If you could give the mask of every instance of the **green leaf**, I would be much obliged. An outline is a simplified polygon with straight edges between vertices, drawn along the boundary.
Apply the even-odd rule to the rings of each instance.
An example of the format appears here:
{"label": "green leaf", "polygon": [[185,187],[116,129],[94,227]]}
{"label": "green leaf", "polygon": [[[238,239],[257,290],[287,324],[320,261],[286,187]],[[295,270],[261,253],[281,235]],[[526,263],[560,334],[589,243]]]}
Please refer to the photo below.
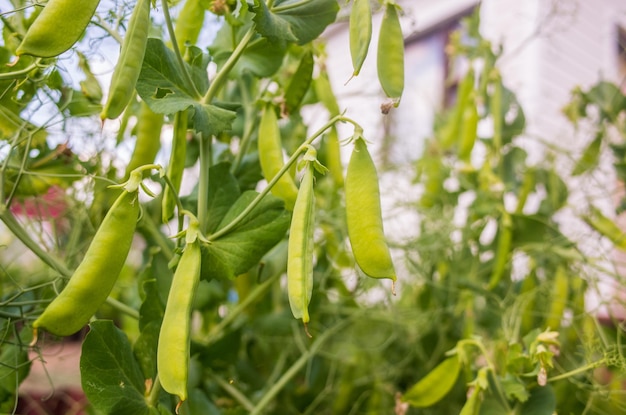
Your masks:
{"label": "green leaf", "polygon": [[310,42],[318,37],[328,25],[335,21],[339,6],[336,0],[320,0],[312,1],[290,0],[276,0],[270,10],[263,0],[255,0],[252,9],[255,14],[254,19],[257,25],[257,31],[273,42],[295,42],[301,45]]}
{"label": "green leaf", "polygon": [[[245,73],[251,73],[259,77],[270,77],[279,69],[282,64],[286,50],[285,45],[278,42],[270,42],[267,38],[256,34],[255,36],[246,47],[235,65],[229,75],[232,78],[239,78]],[[245,34],[252,26],[253,22],[250,19],[246,24],[236,27],[226,24],[219,30],[213,43],[209,48],[212,57],[219,69],[223,66]]]}
{"label": "green leaf", "polygon": [[509,400],[515,399],[521,402],[526,402],[529,397],[529,393],[526,388],[525,384],[519,379],[509,375],[502,379],[500,383],[503,389],[506,396]]}
{"label": "green leaf", "polygon": [[[247,271],[259,262],[263,255],[283,238],[289,226],[290,217],[281,200],[270,195],[266,195],[256,207],[231,231],[203,247],[203,261],[202,266],[213,278],[232,278]],[[229,209],[216,230],[222,229],[243,211],[259,193],[252,191],[247,191],[241,195]]]}
{"label": "green leaf", "polygon": [[458,355],[453,355],[439,364],[418,382],[414,385],[402,396],[402,400],[416,407],[427,407],[435,404],[445,397],[455,384],[461,369],[461,364]]}
{"label": "green leaf", "polygon": [[201,104],[198,103],[193,105],[194,110],[192,116],[193,128],[205,137],[210,137],[231,129],[232,123],[236,117],[236,112],[218,107],[217,105]]}
{"label": "green leaf", "polygon": [[[194,93],[186,83],[175,54],[159,39],[149,37],[143,63],[136,88],[138,93],[153,111],[157,113],[170,114],[183,110],[197,103]],[[191,73],[192,69],[189,64],[184,63],[186,69]],[[200,89],[200,93],[205,92]]]}
{"label": "green leaf", "polygon": [[526,401],[521,410],[520,415],[551,415],[555,413],[556,409],[556,399],[553,388],[549,386],[544,386],[542,387],[537,387],[531,391],[530,398]]}
{"label": "green leaf", "polygon": [[154,379],[157,372],[156,361],[156,353],[161,324],[160,321],[151,321],[142,330],[133,347],[133,351],[138,362],[146,379]]}
{"label": "green leaf", "polygon": [[313,55],[311,51],[305,51],[302,57],[295,73],[291,76],[290,81],[285,91],[285,103],[288,114],[295,111],[300,107],[301,103],[311,84],[312,80],[314,65]]}
{"label": "green leaf", "polygon": [[594,168],[598,165],[601,146],[603,139],[604,134],[604,130],[602,128],[596,135],[595,139],[587,146],[572,172],[572,175],[575,176],[582,174]]}
{"label": "green leaf", "polygon": [[589,90],[589,91],[585,96],[588,102],[597,106],[600,110],[603,117],[606,117],[612,120],[616,119],[622,110],[626,109],[626,98],[616,85],[610,82],[601,81]]}
{"label": "green leaf", "polygon": [[[0,413],[13,413],[15,401],[18,387],[30,372],[30,362],[27,351],[26,345],[16,341],[16,339],[11,337],[5,337],[7,332],[3,330],[9,330],[8,327],[3,327],[2,336],[0,339]],[[30,329],[23,329],[22,333],[26,332],[31,333]]]}
{"label": "green leaf", "polygon": [[82,387],[91,404],[98,410],[108,414],[123,415],[150,415],[150,409],[147,405],[144,396],[145,389],[142,371],[134,355],[129,341],[125,334],[120,330],[109,320],[98,320],[90,323],[90,329],[83,344],[80,365]]}

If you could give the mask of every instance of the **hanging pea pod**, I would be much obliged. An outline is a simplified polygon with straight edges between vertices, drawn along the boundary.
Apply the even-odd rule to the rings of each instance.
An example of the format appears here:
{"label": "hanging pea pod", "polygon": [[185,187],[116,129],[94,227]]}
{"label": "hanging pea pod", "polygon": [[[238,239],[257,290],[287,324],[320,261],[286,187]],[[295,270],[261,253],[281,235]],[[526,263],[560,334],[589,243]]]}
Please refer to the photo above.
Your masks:
{"label": "hanging pea pod", "polygon": [[137,191],[140,181],[141,173],[133,175],[111,208],[107,213],[90,244],[83,259],[73,274],[63,291],[49,304],[41,315],[33,324],[34,329],[42,328],[58,336],[68,336],[77,332],[86,324],[104,302],[112,290],[123,267],[131,247],[134,233],[139,213],[139,202],[137,198]]}
{"label": "hanging pea pod", "polygon": [[353,68],[353,77],[358,75],[367,56],[372,34],[372,16],[370,0],[354,0],[350,13],[349,26],[349,42]]}
{"label": "hanging pea pod", "polygon": [[[273,105],[267,104],[263,110],[259,127],[258,140],[258,149],[260,162],[264,177],[269,183],[278,173],[284,165],[280,132],[276,113]],[[283,174],[271,189],[271,192],[276,196],[284,200],[285,206],[288,210],[293,210],[298,191],[296,184],[289,174]]]}
{"label": "hanging pea pod", "polygon": [[446,396],[455,384],[461,369],[461,363],[458,355],[453,355],[442,362],[433,369],[425,376],[408,390],[402,397],[403,402],[408,402],[411,406],[420,407],[428,407],[438,402]]}
{"label": "hanging pea pod", "polygon": [[353,151],[348,165],[345,182],[346,214],[348,234],[355,260],[363,272],[371,278],[388,278],[395,282],[396,278],[395,270],[384,234],[383,226],[378,177],[375,165],[369,153],[364,139],[357,133]]}
{"label": "hanging pea pod", "polygon": [[503,88],[500,72],[495,68],[493,71],[493,92],[491,98],[490,107],[493,125],[493,142],[494,152],[498,157],[502,146],[502,136],[504,117],[502,106],[503,104],[502,100]]}
{"label": "hanging pea pod", "polygon": [[337,187],[342,187],[344,183],[343,172],[343,168],[341,158],[341,152],[338,134],[335,124],[333,125],[326,136],[324,142],[325,158],[326,158],[325,162]]}
{"label": "hanging pea pod", "polygon": [[101,119],[114,119],[120,116],[120,115],[128,105],[135,93],[135,87],[141,71],[142,64],[146,49],[150,25],[150,0],[138,0],[132,13],[122,46],[119,59],[112,76],[108,97],[105,105],[100,115]]}
{"label": "hanging pea pod", "polygon": [[202,4],[202,0],[186,0],[181,9],[176,22],[174,31],[178,48],[179,48],[182,52],[187,44],[194,45],[197,41],[204,23],[206,11]]}
{"label": "hanging pea pod", "polygon": [[21,43],[16,50],[16,56],[27,55],[48,58],[57,56],[71,48],[80,38],[88,25],[95,12],[100,0],[49,0],[27,31]]}
{"label": "hanging pea pod", "polygon": [[567,274],[566,269],[562,266],[558,266],[555,272],[553,281],[551,285],[552,290],[548,312],[545,323],[546,327],[553,331],[558,331],[561,325],[565,309],[568,302],[569,294],[569,277]]}
{"label": "hanging pea pod", "polygon": [[466,162],[469,162],[471,154],[475,144],[477,136],[477,128],[479,117],[474,94],[470,94],[468,101],[463,111],[462,120],[462,130],[461,130],[458,154],[459,159]]}
{"label": "hanging pea pod", "polygon": [[394,100],[394,106],[398,106],[404,89],[404,40],[401,26],[398,14],[398,6],[392,2],[386,2],[385,10],[382,22],[381,22],[377,53],[377,65],[378,77],[382,87],[387,96]]}
{"label": "hanging pea pod", "polygon": [[161,132],[163,124],[163,114],[159,114],[152,111],[146,103],[142,101],[136,127],[136,140],[135,147],[128,165],[126,169],[126,173],[125,177],[128,177],[131,171],[141,166],[153,163],[161,145]]}
{"label": "hanging pea pod", "polygon": [[167,168],[166,174],[174,188],[173,190],[168,186],[165,187],[162,201],[162,219],[164,223],[168,221],[172,217],[176,203],[176,196],[173,192],[179,192],[185,167],[187,139],[188,115],[187,110],[175,113],[174,120],[174,128],[171,152]]}
{"label": "hanging pea pod", "polygon": [[157,365],[160,381],[164,390],[179,397],[181,403],[187,399],[188,395],[187,385],[189,374],[190,350],[190,322],[194,296],[200,279],[201,257],[200,238],[197,219],[192,217],[186,233],[186,242],[184,250],[176,269],[169,292],[158,341],[157,356]]}
{"label": "hanging pea pod", "polygon": [[475,77],[474,69],[470,66],[459,86],[457,97],[457,101],[452,111],[441,130],[440,135],[440,142],[443,149],[449,149],[457,143],[463,121],[463,115],[471,93],[474,89]]}
{"label": "hanging pea pod", "polygon": [[304,172],[293,212],[289,235],[287,272],[288,282],[288,296],[291,309],[295,318],[302,319],[305,327],[310,320],[308,308],[312,293],[313,283],[313,262],[315,211],[314,174],[317,165],[316,151],[313,147],[309,147],[303,159],[304,167]]}
{"label": "hanging pea pod", "polygon": [[290,81],[285,91],[285,108],[288,114],[298,110],[302,101],[310,86],[312,81],[314,65],[313,53],[309,50],[305,51],[295,72],[290,78]]}
{"label": "hanging pea pod", "polygon": [[491,276],[488,285],[488,289],[491,290],[497,286],[502,278],[507,264],[511,256],[511,251],[513,232],[512,228],[513,226],[511,217],[508,212],[504,211],[501,216],[498,231],[499,232],[498,236],[497,247],[496,247]]}
{"label": "hanging pea pod", "polygon": [[327,73],[325,69],[321,69],[318,77],[314,81],[314,86],[317,98],[327,109],[331,117],[333,117],[340,114],[340,110]]}

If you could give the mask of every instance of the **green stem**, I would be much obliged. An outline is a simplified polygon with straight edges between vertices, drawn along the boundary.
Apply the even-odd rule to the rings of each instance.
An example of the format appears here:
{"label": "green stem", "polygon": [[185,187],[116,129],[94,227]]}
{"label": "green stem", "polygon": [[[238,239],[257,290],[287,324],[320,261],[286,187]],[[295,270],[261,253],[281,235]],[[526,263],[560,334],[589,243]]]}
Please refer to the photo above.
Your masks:
{"label": "green stem", "polygon": [[254,113],[255,107],[250,96],[248,87],[247,87],[245,79],[241,78],[238,81],[242,97],[242,101],[244,108],[245,122],[242,136],[240,142],[239,150],[236,155],[231,166],[231,173],[235,173],[239,168],[243,158],[247,152],[255,126],[255,120]]}
{"label": "green stem", "polygon": [[135,309],[125,304],[114,298],[109,296],[106,300],[106,303],[111,306],[115,309],[137,320],[140,318],[139,312]]}
{"label": "green stem", "polygon": [[161,251],[165,256],[168,262],[172,258],[174,254],[171,241],[164,236],[164,235],[158,228],[151,217],[145,214],[138,225],[144,230],[146,235],[150,236],[155,242],[161,250]]}
{"label": "green stem", "polygon": [[41,58],[37,58],[35,61],[25,68],[16,71],[10,72],[1,73],[0,76],[0,80],[7,80],[19,78],[24,75],[28,74],[31,71],[38,67],[40,62],[41,62]]}
{"label": "green stem", "polygon": [[205,137],[202,133],[200,136],[200,167],[198,189],[198,218],[200,225],[201,232],[204,234],[207,229],[208,216],[209,179],[210,169],[212,162],[212,137]]}
{"label": "green stem", "polygon": [[209,235],[207,239],[211,241],[215,240],[226,234],[236,227],[261,201],[263,198],[279,180],[281,176],[289,170],[292,164],[296,162],[301,153],[305,152],[314,140],[323,134],[326,130],[339,121],[346,121],[358,126],[355,122],[341,115],[339,115],[334,117],[330,120],[310,137],[305,140],[294,152],[288,160],[269,183],[241,213],[228,224],[211,235]]}
{"label": "green stem", "polygon": [[311,346],[309,350],[304,353],[283,375],[263,396],[250,413],[249,415],[259,415],[263,412],[265,408],[287,384],[307,363],[317,352],[323,343],[347,324],[350,320],[342,320],[333,327],[329,329],[319,336]]}
{"label": "green stem", "polygon": [[201,96],[194,83],[185,64],[184,59],[180,50],[177,43],[171,17],[169,12],[169,8],[166,0],[161,1],[166,24],[171,41],[173,50],[175,54],[177,60],[182,74],[188,90],[194,93],[194,98],[199,99]]}
{"label": "green stem", "polygon": [[231,384],[225,381],[218,376],[214,374],[210,374],[211,379],[215,382],[239,403],[243,406],[246,411],[253,411],[254,407],[253,403],[247,399],[245,395]]}
{"label": "green stem", "polygon": [[158,374],[155,377],[154,381],[148,395],[147,400],[147,404],[151,407],[152,407],[156,408],[159,402],[159,393],[161,389],[161,385],[160,380]]}
{"label": "green stem", "polygon": [[568,378],[598,367],[605,363],[605,359],[598,360],[599,361],[587,364],[588,365],[573,370],[550,378],[549,377],[548,382],[552,382]]}
{"label": "green stem", "polygon": [[256,33],[253,25],[248,30],[223,66],[217,74],[206,93],[202,98],[201,103],[206,104],[210,103],[219,91],[228,78],[230,72],[237,62],[243,53],[245,49]]}
{"label": "green stem", "polygon": [[32,252],[47,265],[56,271],[64,277],[68,278],[72,275],[72,271],[70,270],[59,260],[46,251],[35,241],[31,237],[17,220],[13,214],[5,207],[0,207],[0,219],[15,236]]}

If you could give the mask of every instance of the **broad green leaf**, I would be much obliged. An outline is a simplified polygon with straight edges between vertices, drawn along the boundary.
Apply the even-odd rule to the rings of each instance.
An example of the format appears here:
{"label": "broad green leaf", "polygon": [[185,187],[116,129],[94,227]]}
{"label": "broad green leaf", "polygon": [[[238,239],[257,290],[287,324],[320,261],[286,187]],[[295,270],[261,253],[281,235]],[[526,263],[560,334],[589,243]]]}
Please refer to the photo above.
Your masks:
{"label": "broad green leaf", "polygon": [[312,1],[290,0],[276,0],[270,9],[263,0],[254,0],[254,5],[252,9],[255,14],[254,19],[257,25],[257,30],[272,42],[294,42],[301,45],[310,42],[318,37],[328,25],[335,21],[339,6],[336,0],[320,0]]}
{"label": "broad green leaf", "polygon": [[621,111],[626,109],[626,97],[614,83],[603,81],[597,84],[589,90],[586,96],[587,101],[598,106],[601,112],[602,116],[607,117],[613,121]]}
{"label": "broad green leaf", "polygon": [[90,330],[83,343],[80,365],[82,387],[91,404],[98,410],[107,414],[124,415],[150,415],[150,409],[147,405],[144,396],[145,388],[143,375],[140,367],[134,356],[130,343],[124,332],[115,327],[112,321],[106,320],[98,320],[90,323]]}
{"label": "broad green leaf", "polygon": [[519,248],[529,250],[536,249],[545,252],[550,251],[551,245],[568,246],[572,245],[568,238],[560,232],[557,225],[545,217],[540,215],[511,214],[513,225],[513,248]]}
{"label": "broad green leaf", "polygon": [[[18,387],[27,376],[30,370],[30,362],[26,344],[21,344],[14,338],[6,337],[6,332],[2,331],[2,338],[0,338],[0,413],[13,413]],[[23,329],[22,333],[30,333],[31,329]],[[8,326],[2,328],[9,330]],[[8,311],[8,307],[3,310]]]}
{"label": "broad green leaf", "polygon": [[520,402],[524,402],[528,400],[529,396],[529,392],[527,391],[525,383],[518,378],[509,375],[501,380],[500,385],[502,386],[504,393],[509,400],[515,399]]}
{"label": "broad green leaf", "polygon": [[[232,278],[247,271],[259,262],[265,253],[282,239],[289,226],[289,213],[285,211],[281,200],[270,195],[266,195],[258,205],[232,230],[204,247],[203,252],[203,268],[217,278]],[[246,208],[258,194],[253,191],[247,191],[241,195],[228,211],[217,227],[218,231],[226,226]]]}
{"label": "broad green leaf", "polygon": [[453,355],[439,364],[418,382],[414,385],[402,396],[402,400],[409,403],[411,406],[420,407],[427,407],[435,404],[445,397],[452,388],[456,382],[461,368],[461,364],[458,355]]}
{"label": "broad green leaf", "polygon": [[[196,103],[196,96],[191,87],[186,83],[181,70],[174,54],[160,39],[149,38],[140,74],[136,88],[139,95],[150,107],[155,113],[171,114],[183,110]],[[185,63],[187,71],[192,72],[191,66]],[[204,93],[201,89],[198,93]]]}
{"label": "broad green leaf", "polygon": [[200,104],[198,103],[193,105],[194,110],[192,116],[193,127],[196,131],[201,133],[205,137],[209,137],[220,134],[220,133],[231,129],[232,123],[236,117],[236,112],[222,108],[215,105],[207,104]]}
{"label": "broad green leaf", "polygon": [[520,415],[553,415],[556,410],[556,399],[553,388],[549,386],[537,387],[531,390],[530,397],[522,407]]}
{"label": "broad green leaf", "polygon": [[[278,42],[271,42],[268,39],[257,34],[246,47],[229,75],[234,78],[240,77],[245,73],[251,73],[259,77],[270,77],[279,69],[282,64],[286,49],[284,45]],[[234,28],[230,25],[226,24],[219,30],[213,43],[209,48],[212,58],[220,69],[235,49],[245,34],[252,26],[251,20],[247,24]]]}

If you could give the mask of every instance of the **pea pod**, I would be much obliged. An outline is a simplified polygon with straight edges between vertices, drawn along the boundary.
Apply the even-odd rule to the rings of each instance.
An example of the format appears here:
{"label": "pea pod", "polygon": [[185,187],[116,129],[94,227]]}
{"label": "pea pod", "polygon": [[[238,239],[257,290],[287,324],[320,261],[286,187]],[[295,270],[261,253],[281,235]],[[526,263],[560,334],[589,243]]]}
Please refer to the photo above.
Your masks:
{"label": "pea pod", "polygon": [[359,74],[368,52],[372,34],[372,16],[370,0],[354,0],[350,13],[349,26],[349,42],[353,68],[353,77]]}
{"label": "pea pod", "polygon": [[511,249],[513,233],[512,228],[512,221],[509,213],[505,211],[502,215],[500,221],[498,238],[492,270],[488,287],[490,290],[495,288],[502,278],[505,269],[511,255]]}
{"label": "pea pod", "polygon": [[610,219],[603,214],[600,210],[593,206],[590,206],[590,213],[581,217],[586,223],[603,236],[607,238],[619,249],[626,250],[626,234]]}
{"label": "pea pod", "polygon": [[193,304],[194,295],[200,279],[201,257],[201,250],[197,236],[198,223],[195,219],[190,224],[187,234],[186,245],[175,272],[169,292],[158,341],[157,356],[157,367],[161,384],[164,390],[179,397],[181,402],[186,400],[188,396],[187,386],[189,371],[190,349],[190,315]]}
{"label": "pea pod", "polygon": [[559,265],[554,275],[554,280],[551,286],[552,290],[551,297],[545,324],[550,330],[556,331],[560,328],[566,306],[568,301],[569,293],[569,277],[564,267]]}
{"label": "pea pod", "polygon": [[311,51],[305,51],[295,72],[290,78],[290,82],[285,90],[285,95],[284,95],[286,111],[290,114],[299,108],[301,103],[311,84],[312,80],[314,65],[313,55]]}
{"label": "pea pod", "polygon": [[458,138],[461,126],[463,122],[463,115],[471,94],[474,89],[475,77],[475,73],[474,68],[470,67],[464,77],[459,86],[456,103],[449,117],[440,132],[440,141],[443,148],[448,149],[458,142]]}
{"label": "pea pod", "polygon": [[461,368],[461,364],[458,355],[453,355],[439,364],[424,377],[414,385],[402,396],[402,400],[409,403],[411,406],[420,407],[428,407],[435,404],[445,397],[456,383]]}
{"label": "pea pod", "polygon": [[304,159],[304,173],[294,207],[289,236],[287,273],[288,279],[288,296],[291,309],[295,318],[301,319],[305,325],[310,321],[308,306],[311,298],[313,285],[313,254],[314,242],[313,238],[315,215],[315,199],[313,186],[314,178],[314,163],[316,159],[316,152],[314,148],[309,148]]}
{"label": "pea pod", "polygon": [[345,182],[346,214],[348,234],[355,260],[363,272],[367,275],[374,278],[387,278],[396,281],[396,274],[389,250],[384,236],[378,177],[376,169],[363,138],[358,136],[348,165]]}
{"label": "pea pod", "polygon": [[139,212],[139,203],[137,199],[137,189],[131,191],[125,190],[119,195],[111,208],[106,215],[96,233],[83,259],[73,274],[65,288],[47,307],[42,314],[33,324],[34,329],[42,328],[51,333],[60,336],[67,336],[77,332],[86,324],[104,302],[110,293],[121,271],[130,250]]}
{"label": "pea pod", "polygon": [[136,143],[128,165],[126,169],[126,177],[136,168],[144,165],[153,163],[161,145],[161,132],[163,124],[163,114],[156,113],[151,110],[145,102],[142,102],[141,105],[136,128]]}
{"label": "pea pod", "polygon": [[[284,164],[283,158],[280,132],[276,113],[273,106],[268,104],[264,108],[259,127],[258,140],[258,148],[260,163],[264,177],[269,182],[276,176]],[[271,191],[274,195],[284,200],[285,206],[288,210],[293,210],[298,191],[297,187],[291,176],[287,174],[283,174],[272,188]]]}
{"label": "pea pod", "polygon": [[205,16],[205,10],[202,4],[202,0],[186,0],[179,13],[174,31],[178,48],[182,51],[186,44],[196,44],[204,22]]}
{"label": "pea pod", "polygon": [[120,116],[120,115],[128,105],[134,95],[135,87],[141,70],[143,59],[145,54],[150,26],[150,0],[138,0],[132,13],[122,46],[119,59],[112,76],[110,87],[106,103],[100,115],[101,119],[114,119]]}
{"label": "pea pod", "polygon": [[71,48],[79,39],[85,30],[95,12],[100,0],[49,0],[27,31],[21,43],[16,50],[16,56],[27,55],[48,58],[57,56]]}
{"label": "pea pod", "polygon": [[319,101],[326,107],[329,112],[331,117],[333,117],[340,114],[340,111],[335,94],[333,92],[331,83],[327,73],[325,69],[321,69],[318,77],[314,81],[314,87],[316,95]]}
{"label": "pea pod", "polygon": [[341,152],[338,134],[336,127],[333,125],[330,130],[324,141],[324,147],[326,158],[325,164],[327,165],[331,176],[338,187],[342,187],[344,183],[343,172],[343,168],[341,158]]}
{"label": "pea pod", "polygon": [[469,161],[473,149],[477,138],[477,128],[479,117],[474,94],[470,94],[468,101],[463,111],[462,120],[462,130],[460,136],[458,155],[459,159],[463,161]]}
{"label": "pea pod", "polygon": [[381,22],[377,53],[377,65],[378,77],[382,87],[387,96],[394,100],[394,106],[398,105],[404,89],[404,40],[398,14],[397,5],[391,2],[387,2],[382,22]]}
{"label": "pea pod", "polygon": [[497,69],[495,68],[493,78],[493,86],[494,90],[491,99],[490,107],[493,120],[493,130],[494,128],[493,139],[494,153],[499,155],[502,145],[502,137],[504,117],[503,113],[502,104],[503,87],[502,82],[501,75]]}
{"label": "pea pod", "polygon": [[[166,173],[175,189],[178,193],[181,184],[185,166],[187,139],[188,115],[187,111],[182,111],[175,114],[174,121],[174,129],[171,153]],[[162,218],[163,222],[167,222],[172,217],[175,205],[175,196],[172,189],[166,185],[162,200]]]}

